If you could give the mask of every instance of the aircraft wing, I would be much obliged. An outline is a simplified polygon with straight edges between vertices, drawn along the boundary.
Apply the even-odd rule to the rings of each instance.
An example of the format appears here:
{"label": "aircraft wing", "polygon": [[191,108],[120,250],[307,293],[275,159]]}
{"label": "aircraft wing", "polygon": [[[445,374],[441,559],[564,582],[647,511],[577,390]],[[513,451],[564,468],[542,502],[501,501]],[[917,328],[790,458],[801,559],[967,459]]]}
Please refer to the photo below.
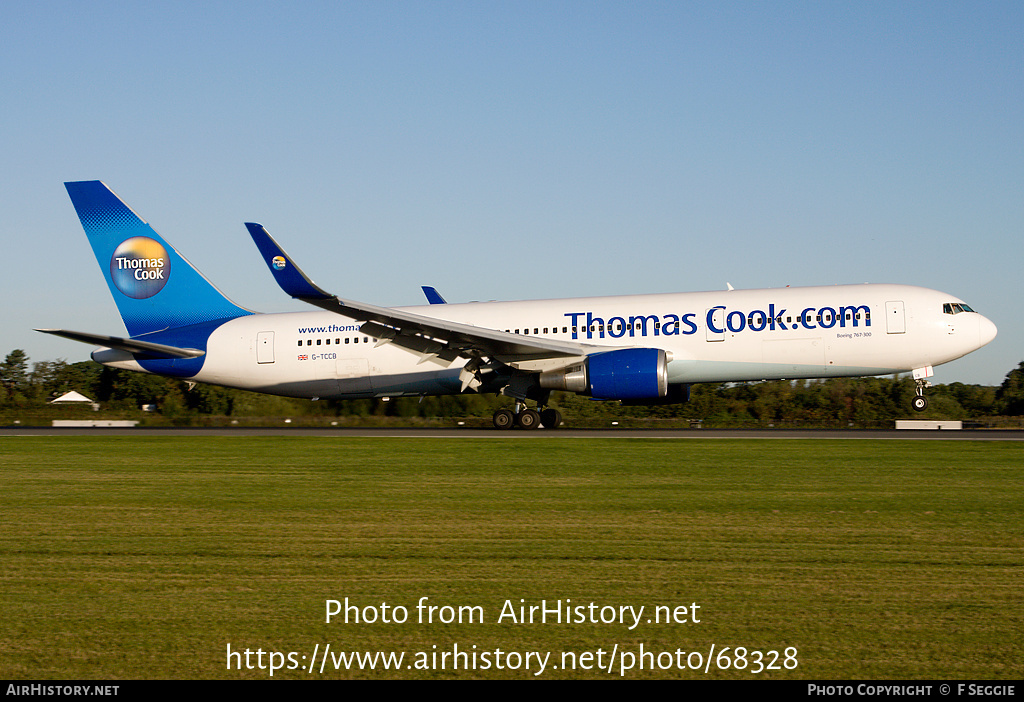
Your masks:
{"label": "aircraft wing", "polygon": [[321,289],[298,268],[262,225],[254,223],[245,224],[279,286],[290,296],[329,311],[363,322],[360,332],[381,340],[379,344],[391,342],[411,352],[418,353],[426,360],[438,359],[450,365],[456,358],[476,358],[489,357],[516,367],[537,369],[529,363],[558,359],[557,365],[564,365],[596,351],[608,351],[609,347],[520,335],[340,298]]}
{"label": "aircraft wing", "polygon": [[205,355],[205,350],[190,348],[183,348],[134,339],[95,334],[59,329],[36,329],[35,331],[51,334],[78,341],[121,350],[134,354],[139,354],[157,358],[195,358]]}

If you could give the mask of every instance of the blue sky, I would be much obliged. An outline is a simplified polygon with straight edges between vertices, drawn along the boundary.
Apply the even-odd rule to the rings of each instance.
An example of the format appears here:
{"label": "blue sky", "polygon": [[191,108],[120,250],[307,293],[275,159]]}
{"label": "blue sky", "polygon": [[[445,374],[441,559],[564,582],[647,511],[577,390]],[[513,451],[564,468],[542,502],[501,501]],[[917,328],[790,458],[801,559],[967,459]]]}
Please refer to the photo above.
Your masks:
{"label": "blue sky", "polygon": [[246,234],[244,220],[263,223],[319,285],[346,297],[389,305],[421,304],[420,284],[434,284],[449,301],[558,297],[835,283],[894,282],[936,288],[962,298],[997,323],[1000,336],[985,349],[936,370],[934,381],[997,384],[1024,358],[1021,267],[1024,233],[1024,8],[1021,2],[694,3],[674,2],[179,2],[15,2],[6,4],[0,37],[3,161],[0,222],[7,250],[0,354],[22,347],[33,360],[85,360],[90,347],[34,333],[33,327],[61,327],[103,333],[124,331],[62,184],[66,180],[102,179],[237,303],[263,312],[303,309],[278,291]]}

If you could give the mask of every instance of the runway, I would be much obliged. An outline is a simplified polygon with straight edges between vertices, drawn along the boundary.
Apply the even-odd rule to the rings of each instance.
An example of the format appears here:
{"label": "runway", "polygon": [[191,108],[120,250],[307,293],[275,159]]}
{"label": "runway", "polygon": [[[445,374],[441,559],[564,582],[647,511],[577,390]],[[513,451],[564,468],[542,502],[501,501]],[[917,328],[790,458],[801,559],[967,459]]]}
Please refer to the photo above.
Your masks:
{"label": "runway", "polygon": [[612,439],[750,439],[763,440],[786,439],[821,440],[917,440],[992,441],[1024,441],[1024,430],[804,430],[778,429],[753,430],[745,429],[629,429],[623,428],[538,430],[530,431],[469,428],[308,428],[297,427],[233,428],[228,427],[206,428],[167,428],[17,427],[0,427],[0,437],[61,436],[233,436],[296,436],[334,438],[354,437],[365,438],[436,438],[495,439],[499,438],[519,440],[544,439],[585,439],[589,438]]}

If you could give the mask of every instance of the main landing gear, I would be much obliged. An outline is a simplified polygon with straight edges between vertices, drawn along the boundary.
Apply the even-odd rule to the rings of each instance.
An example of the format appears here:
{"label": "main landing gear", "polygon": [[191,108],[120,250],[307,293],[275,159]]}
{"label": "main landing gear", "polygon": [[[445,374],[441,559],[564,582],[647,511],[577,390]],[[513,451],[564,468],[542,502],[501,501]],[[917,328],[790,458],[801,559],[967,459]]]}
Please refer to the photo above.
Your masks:
{"label": "main landing gear", "polygon": [[547,429],[556,429],[562,422],[562,416],[558,410],[551,408],[546,408],[540,411],[528,408],[522,401],[516,401],[515,410],[499,409],[493,414],[492,421],[495,428],[502,429],[511,429],[515,427],[526,430],[533,430],[542,426]]}

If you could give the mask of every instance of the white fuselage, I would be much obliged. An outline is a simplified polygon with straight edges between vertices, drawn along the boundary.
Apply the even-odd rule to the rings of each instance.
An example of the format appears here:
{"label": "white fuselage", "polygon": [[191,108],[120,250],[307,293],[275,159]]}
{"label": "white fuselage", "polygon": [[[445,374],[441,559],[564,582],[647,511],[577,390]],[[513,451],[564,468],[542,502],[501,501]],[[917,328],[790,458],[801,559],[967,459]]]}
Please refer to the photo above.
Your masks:
{"label": "white fuselage", "polygon": [[[435,305],[401,308],[417,314],[518,334],[611,347],[659,348],[669,353],[669,384],[892,374],[934,366],[959,358],[991,341],[997,331],[991,321],[976,312],[943,312],[960,299],[934,290],[908,285],[863,285],[723,291],[546,300]],[[459,362],[448,368],[390,344],[376,345],[376,340],[358,332],[360,322],[322,311],[248,315],[224,323],[211,334],[202,368],[190,380],[296,397],[336,398],[460,393]],[[97,361],[121,368],[144,370],[132,358],[103,349],[93,354]]]}

